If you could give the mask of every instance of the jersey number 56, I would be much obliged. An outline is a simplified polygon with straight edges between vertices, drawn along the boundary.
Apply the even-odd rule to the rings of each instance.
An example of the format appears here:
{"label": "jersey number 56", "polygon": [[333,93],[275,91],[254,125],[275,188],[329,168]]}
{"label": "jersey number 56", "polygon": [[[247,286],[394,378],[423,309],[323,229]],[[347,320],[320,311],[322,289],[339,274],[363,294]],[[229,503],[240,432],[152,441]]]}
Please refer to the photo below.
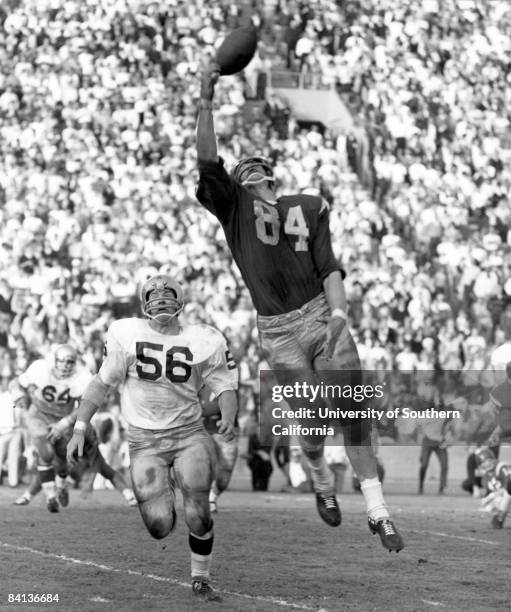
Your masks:
{"label": "jersey number 56", "polygon": [[[145,380],[155,381],[161,377],[163,373],[163,367],[165,367],[165,375],[172,383],[180,383],[185,382],[190,378],[192,370],[192,366],[188,363],[175,358],[175,355],[179,355],[186,360],[193,361],[193,355],[188,347],[178,346],[174,346],[167,350],[165,354],[157,357],[147,354],[147,351],[153,351],[157,353],[163,353],[164,345],[147,342],[136,342],[136,356],[138,361],[143,365],[137,364],[136,369],[138,377]],[[160,360],[163,356],[164,364]]]}

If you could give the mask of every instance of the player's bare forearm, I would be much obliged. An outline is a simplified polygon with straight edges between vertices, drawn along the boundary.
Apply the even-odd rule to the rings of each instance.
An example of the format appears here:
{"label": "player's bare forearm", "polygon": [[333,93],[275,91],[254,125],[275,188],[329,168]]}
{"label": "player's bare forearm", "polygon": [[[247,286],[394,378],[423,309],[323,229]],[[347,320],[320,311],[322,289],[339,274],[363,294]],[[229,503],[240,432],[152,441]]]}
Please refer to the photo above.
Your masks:
{"label": "player's bare forearm", "polygon": [[501,440],[502,434],[502,429],[500,425],[498,425],[492,432],[487,441],[487,446],[491,447],[499,445]]}
{"label": "player's bare forearm", "polygon": [[199,112],[197,128],[197,156],[199,161],[210,161],[214,162],[218,161],[218,156],[216,138],[214,127],[213,114],[206,101],[201,100],[199,103]]}
{"label": "player's bare forearm", "polygon": [[86,389],[79,405],[76,416],[76,422],[88,424],[96,412],[105,401],[111,391],[111,387],[103,382],[99,374],[91,380]]}
{"label": "player's bare forearm", "polygon": [[210,402],[203,405],[202,406],[202,416],[205,417],[209,417],[214,416],[218,414],[218,408],[215,402]]}
{"label": "player's bare forearm", "polygon": [[323,285],[328,303],[332,312],[336,309],[340,309],[346,312],[347,306],[346,296],[345,292],[344,285],[340,271],[336,270],[328,275],[323,281]]}
{"label": "player's bare forearm", "polygon": [[234,425],[235,420],[238,410],[238,405],[236,392],[233,390],[227,390],[220,394],[218,398],[219,405],[222,417],[222,421]]}
{"label": "player's bare forearm", "polygon": [[216,162],[218,158],[217,146],[212,109],[212,102],[214,95],[215,85],[219,77],[219,68],[217,64],[213,63],[206,67],[203,72],[201,79],[198,122],[197,129],[197,156],[199,161],[211,161]]}
{"label": "player's bare forearm", "polygon": [[323,356],[327,359],[331,359],[334,354],[337,342],[346,324],[347,317],[346,310],[346,297],[341,272],[337,270],[332,272],[324,279],[323,284],[327,301],[330,307],[331,313],[326,326],[326,334],[324,350]]}

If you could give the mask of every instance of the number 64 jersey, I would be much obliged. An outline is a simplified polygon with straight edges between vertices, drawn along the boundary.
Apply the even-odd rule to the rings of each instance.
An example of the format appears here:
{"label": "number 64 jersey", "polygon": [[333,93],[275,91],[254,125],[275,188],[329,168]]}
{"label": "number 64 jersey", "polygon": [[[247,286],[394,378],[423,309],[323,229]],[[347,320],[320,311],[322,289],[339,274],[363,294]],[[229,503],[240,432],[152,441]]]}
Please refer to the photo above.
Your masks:
{"label": "number 64 jersey", "polygon": [[198,393],[206,383],[216,396],[227,390],[236,390],[238,386],[238,373],[237,368],[228,350],[224,335],[208,325],[195,325],[185,326],[176,335],[164,334],[152,329],[148,320],[139,318],[128,318],[113,322],[108,329],[105,350],[105,358],[99,372],[100,379],[108,385],[120,388],[122,413],[128,424],[135,427],[152,430],[174,429],[200,421],[202,416]]}

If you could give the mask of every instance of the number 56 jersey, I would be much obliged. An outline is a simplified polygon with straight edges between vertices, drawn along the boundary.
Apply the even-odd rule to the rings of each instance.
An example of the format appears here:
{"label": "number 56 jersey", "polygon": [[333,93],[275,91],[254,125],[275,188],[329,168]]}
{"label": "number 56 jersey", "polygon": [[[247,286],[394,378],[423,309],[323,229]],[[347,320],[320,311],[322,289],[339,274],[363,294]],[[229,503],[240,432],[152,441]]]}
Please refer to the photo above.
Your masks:
{"label": "number 56 jersey", "polygon": [[139,318],[128,318],[113,322],[108,330],[105,348],[105,358],[99,372],[100,379],[107,385],[119,387],[122,413],[128,424],[135,427],[152,430],[174,429],[200,421],[202,412],[199,400],[199,391],[206,383],[216,396],[227,390],[236,390],[238,386],[238,373],[237,368],[228,350],[225,339],[221,333],[208,325],[192,325],[184,327],[175,335],[164,334],[152,329],[148,320]]}

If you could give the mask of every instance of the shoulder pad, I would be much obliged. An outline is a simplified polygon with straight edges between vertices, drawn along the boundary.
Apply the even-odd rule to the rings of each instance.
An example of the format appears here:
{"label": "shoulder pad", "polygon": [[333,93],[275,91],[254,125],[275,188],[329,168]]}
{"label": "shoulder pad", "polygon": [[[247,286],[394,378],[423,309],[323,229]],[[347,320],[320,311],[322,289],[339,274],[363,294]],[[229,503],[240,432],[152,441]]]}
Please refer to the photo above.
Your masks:
{"label": "shoulder pad", "polygon": [[145,320],[134,317],[121,319],[112,322],[109,327],[107,333],[107,338],[112,337],[121,343],[123,339],[129,337],[140,328],[140,324],[145,322]]}
{"label": "shoulder pad", "polygon": [[219,350],[227,350],[226,345],[226,341],[222,333],[210,326],[205,324],[189,325],[183,329],[182,336],[187,342],[193,355],[193,363],[198,364],[205,361]]}

